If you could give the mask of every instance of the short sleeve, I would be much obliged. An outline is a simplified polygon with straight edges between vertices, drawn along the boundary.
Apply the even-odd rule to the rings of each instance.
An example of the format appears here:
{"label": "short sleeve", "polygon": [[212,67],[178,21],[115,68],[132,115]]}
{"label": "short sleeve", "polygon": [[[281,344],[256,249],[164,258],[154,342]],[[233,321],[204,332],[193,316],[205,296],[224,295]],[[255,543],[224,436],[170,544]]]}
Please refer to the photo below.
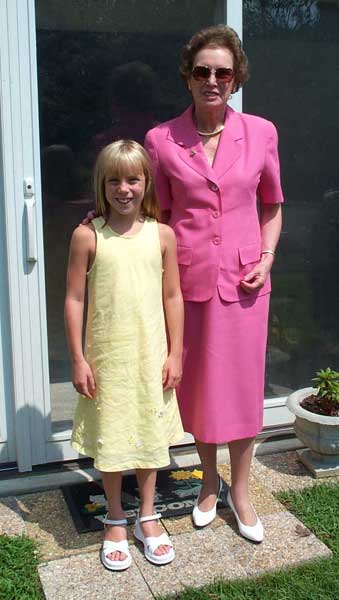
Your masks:
{"label": "short sleeve", "polygon": [[262,171],[258,188],[258,196],[261,202],[271,204],[280,203],[284,201],[280,178],[280,167],[278,151],[278,137],[276,129],[272,122],[267,122],[268,128],[269,129],[268,133],[264,166]]}
{"label": "short sleeve", "polygon": [[162,211],[171,211],[172,201],[170,183],[160,164],[153,131],[149,131],[146,135],[144,145],[151,159],[153,170],[156,191],[157,193]]}

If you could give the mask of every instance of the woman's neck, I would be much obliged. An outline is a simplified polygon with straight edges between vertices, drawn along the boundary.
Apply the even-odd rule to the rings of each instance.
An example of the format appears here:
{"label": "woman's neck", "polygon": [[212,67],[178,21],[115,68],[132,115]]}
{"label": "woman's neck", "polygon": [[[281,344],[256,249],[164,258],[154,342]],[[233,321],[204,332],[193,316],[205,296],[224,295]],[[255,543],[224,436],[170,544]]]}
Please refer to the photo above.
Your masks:
{"label": "woman's neck", "polygon": [[226,107],[221,107],[220,109],[208,111],[207,112],[205,108],[202,110],[198,108],[195,108],[194,113],[194,119],[198,131],[209,133],[207,132],[213,132],[223,127],[225,118]]}

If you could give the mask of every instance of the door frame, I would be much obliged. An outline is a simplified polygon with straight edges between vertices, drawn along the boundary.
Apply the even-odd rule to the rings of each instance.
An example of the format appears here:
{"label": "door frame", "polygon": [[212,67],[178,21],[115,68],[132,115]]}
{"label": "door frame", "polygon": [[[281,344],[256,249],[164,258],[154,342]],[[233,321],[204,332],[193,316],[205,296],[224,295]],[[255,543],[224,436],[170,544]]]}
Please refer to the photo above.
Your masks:
{"label": "door frame", "polygon": [[[45,442],[47,429],[46,422],[46,404],[44,400],[47,391],[48,371],[46,360],[47,339],[46,335],[43,258],[43,246],[41,208],[38,113],[36,75],[34,68],[35,53],[34,0],[0,0],[0,44],[2,89],[1,104],[2,128],[4,211],[6,233],[8,288],[9,322],[12,365],[14,429],[16,444],[16,460],[20,471],[30,471],[33,465],[46,462]],[[24,180],[30,177],[32,194],[25,199]]]}

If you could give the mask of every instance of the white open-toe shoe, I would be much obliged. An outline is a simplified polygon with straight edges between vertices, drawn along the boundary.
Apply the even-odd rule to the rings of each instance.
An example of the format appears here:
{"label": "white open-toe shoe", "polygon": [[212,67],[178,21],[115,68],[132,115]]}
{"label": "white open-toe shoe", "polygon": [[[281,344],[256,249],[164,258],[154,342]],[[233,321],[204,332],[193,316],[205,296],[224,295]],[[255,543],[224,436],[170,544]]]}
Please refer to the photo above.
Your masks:
{"label": "white open-toe shoe", "polygon": [[[108,569],[114,571],[119,571],[127,569],[131,565],[132,559],[129,549],[127,540],[124,540],[117,542],[109,540],[104,540],[102,546],[100,556],[102,564]],[[112,525],[127,525],[127,519],[115,520],[111,520],[107,518],[108,514],[100,520],[105,524]],[[127,555],[124,560],[117,560],[113,561],[107,556],[114,552],[121,552]]]}
{"label": "white open-toe shoe", "polygon": [[258,542],[262,542],[264,538],[264,531],[262,523],[259,518],[255,511],[254,511],[256,515],[257,521],[254,526],[250,526],[243,524],[238,515],[232,500],[231,493],[231,489],[229,489],[227,497],[227,502],[234,514],[237,521],[238,526],[240,534],[244,537],[252,541]]}
{"label": "white open-toe shoe", "polygon": [[194,524],[199,527],[203,527],[207,525],[213,521],[216,515],[216,509],[219,498],[222,491],[223,485],[223,481],[219,475],[219,484],[218,491],[215,504],[211,510],[207,511],[201,511],[199,508],[199,504],[200,492],[193,510],[192,516]]}
{"label": "white open-toe shoe", "polygon": [[[147,560],[156,565],[164,565],[169,563],[174,559],[175,555],[172,542],[166,533],[163,533],[159,536],[144,536],[140,524],[141,523],[148,521],[156,520],[162,518],[160,513],[149,516],[140,517],[138,514],[134,531],[134,535],[138,541],[142,542],[144,546],[144,554]],[[163,555],[158,555],[154,554],[155,550],[161,545],[165,545],[170,546],[170,551]]]}

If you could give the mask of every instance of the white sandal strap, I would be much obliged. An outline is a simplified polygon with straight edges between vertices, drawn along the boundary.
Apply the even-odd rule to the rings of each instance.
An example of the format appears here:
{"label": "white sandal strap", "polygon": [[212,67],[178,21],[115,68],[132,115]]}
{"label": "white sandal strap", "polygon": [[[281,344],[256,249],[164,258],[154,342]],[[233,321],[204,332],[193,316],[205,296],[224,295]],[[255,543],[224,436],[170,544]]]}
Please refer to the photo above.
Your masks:
{"label": "white sandal strap", "polygon": [[97,517],[97,519],[101,521],[102,523],[110,525],[127,525],[127,519],[113,520],[108,519],[108,513],[105,514],[107,515],[102,516],[102,515]]}
{"label": "white sandal strap", "polygon": [[148,547],[152,554],[154,554],[155,550],[161,545],[166,545],[172,547],[173,547],[173,545],[170,539],[166,533],[164,533],[157,537],[145,537],[144,541],[147,547]]}
{"label": "white sandal strap", "polygon": [[144,522],[156,520],[160,519],[162,515],[160,513],[156,513],[156,514],[148,516],[140,517],[139,515],[138,518],[139,523],[143,523]]}
{"label": "white sandal strap", "polygon": [[110,540],[104,540],[103,543],[102,548],[105,555],[106,556],[111,553],[114,552],[118,551],[128,555],[129,553],[128,542],[127,540],[123,540],[119,542],[115,542]]}

